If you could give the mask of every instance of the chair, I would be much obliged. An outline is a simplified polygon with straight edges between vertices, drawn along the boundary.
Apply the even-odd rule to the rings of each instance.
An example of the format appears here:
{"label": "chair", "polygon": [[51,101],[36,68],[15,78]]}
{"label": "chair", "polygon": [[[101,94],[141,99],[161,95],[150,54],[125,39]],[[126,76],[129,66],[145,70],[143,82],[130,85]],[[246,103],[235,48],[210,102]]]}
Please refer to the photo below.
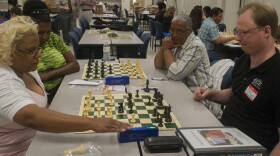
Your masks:
{"label": "chair", "polygon": [[80,49],[78,45],[79,39],[78,35],[73,31],[70,31],[69,33],[70,41],[73,47],[74,53],[74,57],[75,55],[76,59],[86,59],[90,58],[88,56],[89,52],[88,54],[85,50],[84,52],[81,48]]}
{"label": "chair", "polygon": [[125,14],[126,18],[132,18],[132,22],[134,23],[134,16],[133,15],[129,15],[128,10],[127,9],[123,9],[125,10]]}
{"label": "chair", "polygon": [[78,35],[79,39],[79,41],[82,36],[82,30],[76,27],[75,28],[74,27],[72,31],[76,33]]}
{"label": "chair", "polygon": [[128,25],[129,19],[130,18],[125,18],[124,21],[125,24]]}
{"label": "chair", "polygon": [[155,37],[155,30],[154,21],[151,19],[149,19],[149,21],[150,33],[152,38],[152,42],[150,42],[150,47],[152,44],[152,48],[153,50],[153,45]]}
{"label": "chair", "polygon": [[143,33],[144,33],[144,29],[143,28],[139,28],[136,33],[136,35],[139,37],[137,38],[141,38]]}
{"label": "chair", "polygon": [[220,32],[226,32],[226,25],[222,23],[220,23],[219,25],[218,23],[218,28]]}
{"label": "chair", "polygon": [[156,51],[156,45],[157,47],[156,41],[159,40],[160,42],[160,47],[162,43],[163,33],[163,31],[162,24],[156,21],[154,22],[155,30],[155,36],[154,40],[155,44],[154,42],[154,49],[155,47],[154,51]]}
{"label": "chair", "polygon": [[147,58],[147,51],[149,42],[151,38],[151,34],[150,33],[146,33],[142,35],[141,39],[144,43],[140,49],[140,53],[139,51],[140,55],[140,58]]}
{"label": "chair", "polygon": [[81,29],[82,27],[82,33],[84,33],[86,29],[90,29],[89,23],[85,18],[81,18],[83,19],[80,19]]}
{"label": "chair", "polygon": [[139,12],[135,12],[136,21],[139,21],[139,25],[141,25],[141,22],[143,27],[144,29],[145,27],[145,19],[143,18],[141,18],[141,14]]}
{"label": "chair", "polygon": [[134,34],[135,32],[135,35],[137,31],[139,26],[139,21],[134,22],[132,25]]}

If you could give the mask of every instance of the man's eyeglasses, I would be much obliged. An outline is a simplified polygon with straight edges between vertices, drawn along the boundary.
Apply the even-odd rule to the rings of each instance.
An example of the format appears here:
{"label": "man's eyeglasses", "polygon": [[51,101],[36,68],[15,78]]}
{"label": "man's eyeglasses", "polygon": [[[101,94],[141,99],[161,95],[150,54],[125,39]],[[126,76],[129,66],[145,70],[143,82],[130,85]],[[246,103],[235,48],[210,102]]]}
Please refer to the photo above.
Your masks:
{"label": "man's eyeglasses", "polygon": [[261,27],[254,27],[256,28],[252,28],[246,31],[244,31],[234,30],[233,33],[238,36],[242,36],[240,37],[244,36],[252,31],[260,28]]}
{"label": "man's eyeglasses", "polygon": [[172,34],[177,33],[175,34],[179,34],[186,33],[184,32],[191,30],[189,29],[182,30],[180,29],[169,29],[169,32]]}
{"label": "man's eyeglasses", "polygon": [[33,51],[28,51],[15,48],[13,49],[15,50],[22,53],[23,54],[27,56],[31,56],[34,57],[38,55],[39,54],[41,54],[42,50],[42,49],[40,46],[39,48]]}
{"label": "man's eyeglasses", "polygon": [[47,9],[37,9],[31,12],[31,16],[35,17],[39,15],[50,15],[50,11]]}

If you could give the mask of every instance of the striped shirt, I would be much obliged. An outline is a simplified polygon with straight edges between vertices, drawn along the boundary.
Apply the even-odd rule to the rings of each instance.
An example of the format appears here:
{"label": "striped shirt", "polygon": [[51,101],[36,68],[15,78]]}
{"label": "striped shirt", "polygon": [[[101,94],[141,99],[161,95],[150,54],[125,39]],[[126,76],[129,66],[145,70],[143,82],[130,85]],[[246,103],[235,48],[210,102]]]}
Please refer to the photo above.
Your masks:
{"label": "striped shirt", "polygon": [[207,50],[215,50],[215,42],[212,40],[214,40],[220,36],[219,33],[218,27],[216,23],[215,23],[211,17],[205,19],[202,24],[199,31],[197,36],[199,37],[204,44]]}
{"label": "striped shirt", "polygon": [[[52,32],[51,32],[49,40],[45,43],[43,47],[42,52],[37,68],[38,72],[42,72],[47,71],[53,69],[59,68],[65,65],[66,63],[66,61],[63,55],[64,54],[68,52],[70,52],[70,50],[67,45],[63,42],[59,36]],[[45,89],[48,90],[52,89],[61,83],[63,77],[49,80],[43,82],[45,86]]]}
{"label": "striped shirt", "polygon": [[193,34],[195,33],[191,33],[187,40],[185,42],[180,49],[176,49],[173,51],[175,54],[175,62],[174,62],[170,65],[168,70],[167,77],[168,77],[174,80],[182,80],[193,93],[195,88],[200,86],[210,88],[212,88],[212,79],[209,73],[210,69],[210,64],[206,49],[204,45],[198,37]]}

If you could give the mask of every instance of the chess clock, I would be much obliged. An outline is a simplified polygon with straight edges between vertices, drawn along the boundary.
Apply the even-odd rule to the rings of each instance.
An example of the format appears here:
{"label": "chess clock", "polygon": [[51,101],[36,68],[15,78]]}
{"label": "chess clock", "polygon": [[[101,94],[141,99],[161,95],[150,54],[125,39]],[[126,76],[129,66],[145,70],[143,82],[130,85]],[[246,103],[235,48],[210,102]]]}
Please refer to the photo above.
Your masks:
{"label": "chess clock", "polygon": [[105,84],[108,85],[124,85],[129,84],[129,76],[107,76],[105,80]]}
{"label": "chess clock", "polygon": [[120,143],[133,142],[139,141],[143,141],[145,138],[150,137],[156,137],[158,136],[158,132],[159,130],[157,126],[151,125],[150,126],[142,127],[134,127],[127,131],[120,133],[118,133],[118,139]]}

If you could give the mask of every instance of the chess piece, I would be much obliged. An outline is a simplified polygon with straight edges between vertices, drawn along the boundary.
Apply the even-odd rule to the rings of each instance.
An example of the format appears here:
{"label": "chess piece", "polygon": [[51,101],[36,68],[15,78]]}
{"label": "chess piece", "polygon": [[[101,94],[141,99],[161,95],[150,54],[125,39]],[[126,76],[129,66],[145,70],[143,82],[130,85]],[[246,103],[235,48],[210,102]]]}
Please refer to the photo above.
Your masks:
{"label": "chess piece", "polygon": [[97,110],[100,111],[101,109],[100,105],[100,101],[98,101],[97,104]]}
{"label": "chess piece", "polygon": [[169,113],[171,113],[168,108],[168,112],[167,115],[165,119],[165,122],[172,122],[171,114]]}
{"label": "chess piece", "polygon": [[132,104],[129,111],[130,114],[134,113]]}
{"label": "chess piece", "polygon": [[97,117],[101,117],[101,110],[98,110],[98,114]]}
{"label": "chess piece", "polygon": [[158,111],[156,115],[157,119],[156,121],[159,122],[160,114]]}
{"label": "chess piece", "polygon": [[154,117],[158,116],[157,115],[157,109],[155,107],[152,115]]}
{"label": "chess piece", "polygon": [[146,83],[146,87],[144,89],[145,92],[150,92],[149,85],[149,80],[147,78]]}
{"label": "chess piece", "polygon": [[136,94],[135,97],[139,97],[139,90],[136,90]]}
{"label": "chess piece", "polygon": [[156,98],[158,90],[157,88],[154,88],[154,96],[152,97]]}
{"label": "chess piece", "polygon": [[110,63],[109,68],[109,74],[113,74],[112,69],[112,65]]}
{"label": "chess piece", "polygon": [[132,99],[132,93],[129,92],[128,95],[128,99]]}
{"label": "chess piece", "polygon": [[168,107],[166,106],[164,106],[164,115],[163,113],[164,117],[167,117],[168,111]]}
{"label": "chess piece", "polygon": [[136,122],[135,118],[135,114],[133,112],[131,116],[132,116],[132,119],[130,121],[131,123],[135,123]]}
{"label": "chess piece", "polygon": [[148,105],[151,105],[151,97],[149,95],[148,101]]}
{"label": "chess piece", "polygon": [[91,100],[92,96],[92,90],[90,88],[88,91],[88,96]]}
{"label": "chess piece", "polygon": [[113,117],[112,114],[112,108],[108,107],[110,108],[107,108],[107,117],[112,118]]}
{"label": "chess piece", "polygon": [[102,89],[102,95],[105,95],[106,90],[106,86],[104,85]]}
{"label": "chess piece", "polygon": [[123,107],[123,103],[119,103],[118,112],[119,113],[124,113]]}
{"label": "chess piece", "polygon": [[109,106],[111,107],[115,106],[114,105],[112,97],[108,98],[110,99],[110,103]]}
{"label": "chess piece", "polygon": [[86,152],[86,148],[85,148],[84,144],[82,144],[76,148],[64,150],[64,155],[65,155],[72,154],[70,155],[75,154],[84,154]]}
{"label": "chess piece", "polygon": [[89,79],[90,77],[90,71],[86,71],[86,78]]}
{"label": "chess piece", "polygon": [[89,97],[87,97],[87,100],[86,107],[89,108],[91,107],[91,98]]}
{"label": "chess piece", "polygon": [[159,122],[158,127],[163,127],[163,120],[161,116],[159,119]]}

